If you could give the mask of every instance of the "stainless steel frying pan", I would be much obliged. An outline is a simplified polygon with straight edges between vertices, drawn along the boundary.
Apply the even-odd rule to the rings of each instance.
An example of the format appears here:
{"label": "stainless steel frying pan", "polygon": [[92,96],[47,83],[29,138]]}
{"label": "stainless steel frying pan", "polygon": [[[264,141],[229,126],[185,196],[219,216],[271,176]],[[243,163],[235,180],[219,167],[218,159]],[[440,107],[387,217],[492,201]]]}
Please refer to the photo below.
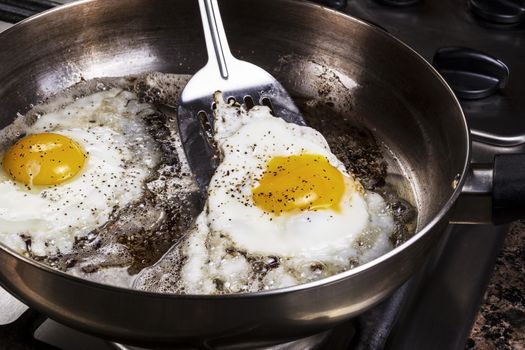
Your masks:
{"label": "stainless steel frying pan", "polygon": [[[319,78],[315,65],[321,64],[343,75],[356,84],[344,98],[350,105],[344,106],[355,121],[368,126],[393,152],[413,185],[419,212],[418,233],[404,244],[384,256],[348,272],[315,282],[279,290],[241,295],[211,296],[187,296],[151,294],[96,284],[58,272],[21,256],[0,245],[0,282],[8,290],[32,307],[67,325],[114,340],[130,343],[192,343],[213,345],[232,342],[269,343],[300,336],[325,329],[362,312],[388,295],[422,265],[451,217],[451,211],[468,176],[468,192],[491,190],[492,171],[473,171],[470,165],[470,144],[469,131],[460,107],[451,90],[431,66],[412,50],[382,30],[350,17],[303,1],[281,0],[221,0],[220,5],[233,53],[274,73],[292,95],[315,99],[318,93],[312,82]],[[134,74],[152,71],[192,74],[206,63],[206,53],[196,1],[142,0],[114,1],[90,0],[55,9],[22,22],[0,35],[0,127],[10,124],[17,112],[25,112],[31,105],[83,79]],[[512,202],[501,189],[500,208]],[[287,57],[293,57],[293,64],[286,64]]]}

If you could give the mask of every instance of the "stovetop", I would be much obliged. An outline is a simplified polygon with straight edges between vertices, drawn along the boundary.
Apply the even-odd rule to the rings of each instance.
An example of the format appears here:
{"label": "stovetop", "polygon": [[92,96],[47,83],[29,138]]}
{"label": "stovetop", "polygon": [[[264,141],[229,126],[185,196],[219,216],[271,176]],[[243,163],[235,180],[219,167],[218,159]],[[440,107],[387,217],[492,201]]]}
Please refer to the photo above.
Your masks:
{"label": "stovetop", "polygon": [[[449,79],[457,94],[465,97],[461,102],[473,134],[474,161],[490,163],[494,154],[525,152],[525,85],[522,81],[525,75],[525,0],[348,0],[317,0],[325,5],[333,7],[383,28],[409,45],[429,61],[434,61],[442,74]],[[281,350],[292,349],[463,349],[479,307],[498,253],[508,228],[504,226],[478,225],[450,225],[425,266],[389,298],[363,315],[331,331],[272,348]],[[133,349],[119,344],[111,343],[66,327],[44,317],[26,307],[0,288],[0,349],[76,349]],[[0,0],[0,19],[17,20],[32,12],[55,5],[57,1],[45,0]],[[0,21],[0,31],[8,26]],[[471,99],[480,95],[490,95],[480,99]]]}
{"label": "stovetop", "polygon": [[[525,85],[523,81],[525,74],[525,1],[489,0],[464,0],[416,1],[415,5],[403,7],[394,7],[382,4],[382,0],[355,0],[349,2],[346,12],[359,18],[378,24],[392,34],[402,40],[431,62],[438,49],[450,47],[461,47],[477,50],[500,60],[508,67],[510,72],[506,86],[502,90],[487,98],[476,100],[460,100],[467,117],[474,139],[502,146],[515,146],[525,142],[525,100],[519,96],[525,96]],[[522,15],[516,18],[517,23],[497,23],[494,18],[490,21],[478,15],[477,7],[483,7],[484,2],[495,8],[497,3],[521,3]],[[483,74],[483,69],[477,71],[474,60],[467,61],[472,72]],[[508,9],[493,9],[493,13],[510,13]],[[500,14],[502,21],[509,20],[506,15]],[[387,2],[400,3],[404,1],[387,0]]]}

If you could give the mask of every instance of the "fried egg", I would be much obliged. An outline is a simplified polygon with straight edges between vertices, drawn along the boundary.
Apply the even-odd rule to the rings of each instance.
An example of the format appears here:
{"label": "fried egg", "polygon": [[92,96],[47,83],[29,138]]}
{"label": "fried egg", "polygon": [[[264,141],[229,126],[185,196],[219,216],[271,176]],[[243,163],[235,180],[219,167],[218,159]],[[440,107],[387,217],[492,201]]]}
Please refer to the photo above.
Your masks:
{"label": "fried egg", "polygon": [[158,151],[150,135],[146,131],[139,113],[147,108],[131,98],[133,93],[115,88],[80,98],[61,101],[60,107],[37,116],[36,120],[21,116],[11,125],[0,132],[0,158],[2,162],[0,169],[0,241],[19,252],[36,256],[48,256],[70,252],[75,242],[97,228],[105,224],[114,213],[140,198],[144,189],[144,182],[159,160]]}
{"label": "fried egg", "polygon": [[379,194],[365,191],[357,179],[347,172],[342,163],[332,154],[324,137],[315,129],[288,123],[272,115],[269,107],[257,106],[247,111],[241,106],[226,103],[217,94],[215,111],[214,138],[221,153],[221,161],[209,185],[207,202],[204,210],[198,218],[195,228],[180,249],[185,261],[181,271],[180,290],[192,294],[206,294],[254,291],[289,286],[314,280],[344,271],[371,260],[392,249],[389,237],[394,229],[394,220],[384,200]]}

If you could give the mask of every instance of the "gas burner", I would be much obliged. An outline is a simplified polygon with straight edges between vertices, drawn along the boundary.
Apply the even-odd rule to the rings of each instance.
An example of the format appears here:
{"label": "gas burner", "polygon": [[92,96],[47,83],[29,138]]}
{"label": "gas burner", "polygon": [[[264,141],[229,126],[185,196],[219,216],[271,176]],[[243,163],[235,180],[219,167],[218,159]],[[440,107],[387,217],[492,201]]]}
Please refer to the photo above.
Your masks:
{"label": "gas burner", "polygon": [[485,21],[487,21],[493,24],[510,25],[517,25],[525,21],[525,2],[521,0],[470,0],[470,7],[472,12],[479,18]]}
{"label": "gas burner", "polygon": [[374,0],[378,3],[389,6],[396,7],[406,7],[414,5],[420,2],[420,0]]}

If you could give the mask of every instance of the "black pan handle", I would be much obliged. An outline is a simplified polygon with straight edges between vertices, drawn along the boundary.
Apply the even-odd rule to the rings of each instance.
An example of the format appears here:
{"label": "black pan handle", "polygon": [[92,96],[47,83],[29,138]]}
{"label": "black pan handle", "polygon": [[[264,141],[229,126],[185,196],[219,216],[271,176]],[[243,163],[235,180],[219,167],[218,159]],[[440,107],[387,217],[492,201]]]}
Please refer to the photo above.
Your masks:
{"label": "black pan handle", "polygon": [[434,66],[447,82],[453,90],[459,99],[471,100],[484,98],[494,94],[506,86],[509,74],[509,69],[503,62],[488,54],[477,50],[459,47],[447,47],[438,50],[434,56],[433,61]]}
{"label": "black pan handle", "polygon": [[493,175],[492,208],[493,210],[493,223],[500,224],[510,222],[519,219],[525,218],[525,154],[503,154],[495,156]]}
{"label": "black pan handle", "polygon": [[461,195],[458,200],[450,223],[481,223],[504,224],[520,219],[525,219],[525,154],[500,154],[495,156],[493,164],[471,164],[463,186]]}
{"label": "black pan handle", "polygon": [[49,9],[61,4],[57,2],[52,0],[0,0],[0,20],[11,23],[15,23],[20,21],[31,16]]}

